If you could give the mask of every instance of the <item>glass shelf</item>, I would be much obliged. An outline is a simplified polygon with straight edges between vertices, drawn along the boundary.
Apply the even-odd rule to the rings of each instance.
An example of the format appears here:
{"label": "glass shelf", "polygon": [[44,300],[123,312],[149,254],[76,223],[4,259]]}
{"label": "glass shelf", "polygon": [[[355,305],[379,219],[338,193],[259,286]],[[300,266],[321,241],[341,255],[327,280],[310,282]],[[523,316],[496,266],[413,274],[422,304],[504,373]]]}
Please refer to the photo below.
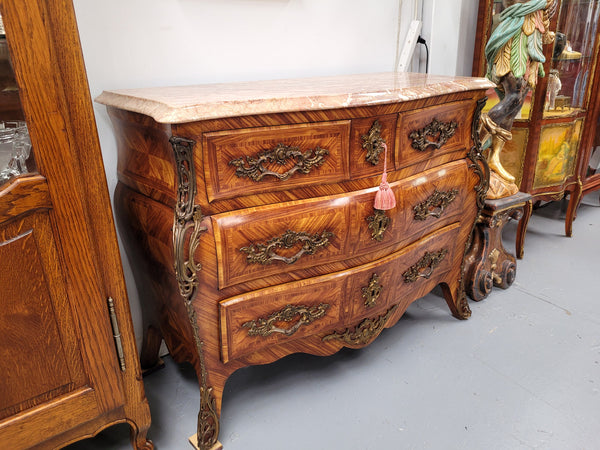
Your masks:
{"label": "glass shelf", "polygon": [[0,63],[0,187],[15,177],[35,171],[35,163],[31,149],[31,143],[20,100],[18,88],[11,62],[8,44],[3,34],[3,29],[0,29]]}
{"label": "glass shelf", "polygon": [[556,35],[554,49],[549,74],[547,90],[545,101],[544,117],[561,117],[575,115],[584,112],[583,108],[586,103],[586,94],[589,80],[593,69],[594,53],[594,42],[596,35],[600,8],[598,0],[562,0],[556,28]]}

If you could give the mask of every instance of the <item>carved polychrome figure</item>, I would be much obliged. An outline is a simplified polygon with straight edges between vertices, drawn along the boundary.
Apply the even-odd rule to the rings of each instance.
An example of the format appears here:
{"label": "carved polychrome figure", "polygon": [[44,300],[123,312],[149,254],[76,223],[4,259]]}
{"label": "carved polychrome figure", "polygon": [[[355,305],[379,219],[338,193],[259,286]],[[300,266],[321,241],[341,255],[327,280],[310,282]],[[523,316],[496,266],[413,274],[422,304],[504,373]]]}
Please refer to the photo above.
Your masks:
{"label": "carved polychrome figure", "polygon": [[511,129],[514,119],[521,109],[528,93],[536,86],[538,78],[545,76],[543,64],[546,60],[543,53],[543,45],[554,42],[554,33],[549,30],[550,17],[556,12],[557,0],[538,0],[520,1],[510,0],[506,2],[509,6],[500,14],[500,21],[490,37],[485,49],[487,64],[487,77],[496,84],[500,100],[488,113],[482,116],[482,121],[485,132],[481,136],[483,143],[491,139],[488,161],[492,174],[488,198],[501,198],[518,192],[514,177],[501,166],[500,154],[506,141],[512,139]]}

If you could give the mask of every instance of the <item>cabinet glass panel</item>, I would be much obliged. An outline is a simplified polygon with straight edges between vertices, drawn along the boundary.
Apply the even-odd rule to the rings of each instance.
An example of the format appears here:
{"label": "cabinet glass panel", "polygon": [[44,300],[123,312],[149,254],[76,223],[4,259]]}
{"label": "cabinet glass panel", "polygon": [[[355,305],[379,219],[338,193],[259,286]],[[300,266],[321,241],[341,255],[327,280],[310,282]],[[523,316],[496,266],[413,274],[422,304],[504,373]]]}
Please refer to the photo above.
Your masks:
{"label": "cabinet glass panel", "polygon": [[515,184],[520,187],[523,175],[525,160],[525,151],[527,147],[529,132],[529,128],[521,128],[513,127],[511,131],[512,133],[512,139],[506,142],[506,143],[502,150],[500,157],[502,166],[512,175],[515,177]]}
{"label": "cabinet glass panel", "polygon": [[600,116],[596,124],[596,129],[593,142],[587,169],[586,176],[589,177],[600,174]]}
{"label": "cabinet glass panel", "polygon": [[566,116],[575,114],[585,108],[588,81],[592,75],[594,52],[594,41],[596,36],[600,6],[600,0],[562,0],[556,30],[556,37],[549,76],[545,107],[544,117]]}
{"label": "cabinet glass panel", "polygon": [[34,171],[35,165],[31,149],[31,144],[19,96],[19,91],[12,66],[7,42],[2,23],[0,17],[0,185],[4,184],[15,177]]}
{"label": "cabinet glass panel", "polygon": [[534,184],[533,188],[537,188],[560,185],[565,182],[567,178],[574,174],[576,157],[583,123],[583,118],[572,122],[546,125],[541,128],[541,135],[535,174]]}

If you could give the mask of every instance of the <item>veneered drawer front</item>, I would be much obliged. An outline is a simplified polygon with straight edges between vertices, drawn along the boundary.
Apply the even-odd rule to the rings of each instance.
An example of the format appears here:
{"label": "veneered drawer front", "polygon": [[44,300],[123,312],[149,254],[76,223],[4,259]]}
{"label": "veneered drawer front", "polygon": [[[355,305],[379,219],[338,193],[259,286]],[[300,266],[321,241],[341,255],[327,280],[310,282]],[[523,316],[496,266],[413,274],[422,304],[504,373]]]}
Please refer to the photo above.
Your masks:
{"label": "veneered drawer front", "polygon": [[409,179],[404,183],[402,191],[402,199],[407,218],[407,227],[413,235],[427,229],[432,230],[445,225],[456,219],[462,212],[466,194],[465,190],[468,171],[467,163],[463,160],[459,160],[445,165]]}
{"label": "veneered drawer front", "polygon": [[410,237],[440,228],[456,220],[462,209],[465,196],[464,188],[468,169],[466,163],[462,160],[449,163],[404,180],[389,184],[397,200],[397,205],[393,210],[379,211],[373,207],[375,192],[355,196],[355,212],[353,229],[358,231],[357,245],[354,250],[355,253],[363,253],[410,238]]}
{"label": "veneered drawer front", "polygon": [[410,302],[424,295],[440,282],[445,274],[451,269],[455,255],[454,250],[456,246],[454,242],[459,232],[459,225],[455,223],[428,235],[407,247],[366,267],[354,275],[349,283],[349,296],[352,300],[351,318],[363,318],[373,310],[385,308],[401,301]]}
{"label": "veneered drawer front", "polygon": [[285,284],[235,297],[220,303],[220,315],[222,358],[224,362],[281,342],[289,341],[314,334],[326,329],[337,326],[341,321],[341,304],[346,295],[347,279],[342,275],[328,275],[321,277]]}
{"label": "veneered drawer front", "polygon": [[340,330],[366,317],[379,314],[399,302],[404,307],[430,290],[443,279],[451,267],[455,256],[453,252],[455,240],[459,230],[458,224],[453,224],[426,237],[409,247],[376,261],[349,270],[275,286],[241,295],[220,302],[220,319],[222,359],[226,362],[276,344],[284,344],[300,338],[328,331]]}
{"label": "veneered drawer front", "polygon": [[223,288],[247,281],[324,264],[340,259],[348,253],[349,227],[349,220],[351,197],[345,196],[338,196],[333,198],[291,202],[254,208],[213,216],[213,227],[217,248],[219,287]]}
{"label": "veneered drawer front", "polygon": [[350,141],[350,169],[352,179],[360,178],[382,174],[384,163],[384,153],[383,143],[387,144],[388,149],[387,160],[387,167],[391,170],[394,166],[394,147],[397,118],[397,113],[381,116],[357,119],[352,119],[352,125]]}
{"label": "veneered drawer front", "polygon": [[376,211],[373,206],[377,188],[373,188],[327,198],[298,201],[252,208],[213,216],[213,227],[217,250],[219,287],[223,288],[253,280],[314,267],[380,250],[391,245],[408,241],[414,236],[438,229],[456,220],[464,200],[464,193],[460,189],[465,183],[467,167],[465,161],[456,161],[407,179],[394,182],[390,186],[397,199],[397,207],[388,211]]}
{"label": "veneered drawer front", "polygon": [[437,106],[400,114],[398,118],[396,168],[406,167],[416,163],[450,153],[456,152],[456,159],[464,157],[462,150],[468,148],[469,142],[471,117],[472,113],[472,102],[465,101],[452,103],[442,106]]}
{"label": "veneered drawer front", "polygon": [[348,142],[350,131],[350,120],[309,124],[303,124],[212,132],[203,134],[203,151],[206,186],[209,201],[239,196],[269,192],[273,190],[287,190],[295,187],[317,185],[342,181],[349,178],[348,157]]}

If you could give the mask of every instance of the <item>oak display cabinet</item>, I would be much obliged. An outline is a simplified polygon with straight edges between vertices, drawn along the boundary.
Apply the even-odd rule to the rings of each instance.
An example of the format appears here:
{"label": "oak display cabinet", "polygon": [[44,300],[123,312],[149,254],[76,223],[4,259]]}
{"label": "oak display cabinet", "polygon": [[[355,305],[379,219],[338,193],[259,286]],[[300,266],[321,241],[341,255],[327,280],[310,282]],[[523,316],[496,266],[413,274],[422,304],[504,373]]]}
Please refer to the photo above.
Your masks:
{"label": "oak display cabinet", "polygon": [[71,0],[0,0],[0,11],[6,32],[0,38],[0,168],[0,337],[0,448],[15,450],[27,448],[54,449],[95,434],[107,426],[121,422],[130,423],[133,446],[138,450],[154,448],[145,436],[150,424],[149,408],[145,397],[98,138]]}
{"label": "oak display cabinet", "polygon": [[[543,64],[545,76],[539,79],[536,87],[528,96],[512,127],[512,140],[506,142],[501,154],[501,163],[515,178],[520,191],[531,194],[532,198],[526,205],[523,219],[519,223],[517,242],[517,254],[522,257],[524,237],[533,205],[540,202],[561,200],[568,194],[570,199],[564,232],[570,237],[572,233],[572,222],[583,191],[600,185],[600,180],[592,176],[598,171],[596,165],[590,178],[586,177],[590,156],[599,157],[591,151],[594,143],[590,135],[597,128],[598,108],[598,95],[594,87],[598,80],[598,19],[600,4],[599,0],[558,0],[556,12],[550,19],[550,30],[556,32],[555,44],[544,45],[543,51],[546,60]],[[480,0],[473,70],[473,75],[484,76],[486,72],[485,47],[501,13],[516,1],[504,0]],[[496,92],[492,89],[487,92],[489,99],[484,112],[488,111],[499,100]]]}

